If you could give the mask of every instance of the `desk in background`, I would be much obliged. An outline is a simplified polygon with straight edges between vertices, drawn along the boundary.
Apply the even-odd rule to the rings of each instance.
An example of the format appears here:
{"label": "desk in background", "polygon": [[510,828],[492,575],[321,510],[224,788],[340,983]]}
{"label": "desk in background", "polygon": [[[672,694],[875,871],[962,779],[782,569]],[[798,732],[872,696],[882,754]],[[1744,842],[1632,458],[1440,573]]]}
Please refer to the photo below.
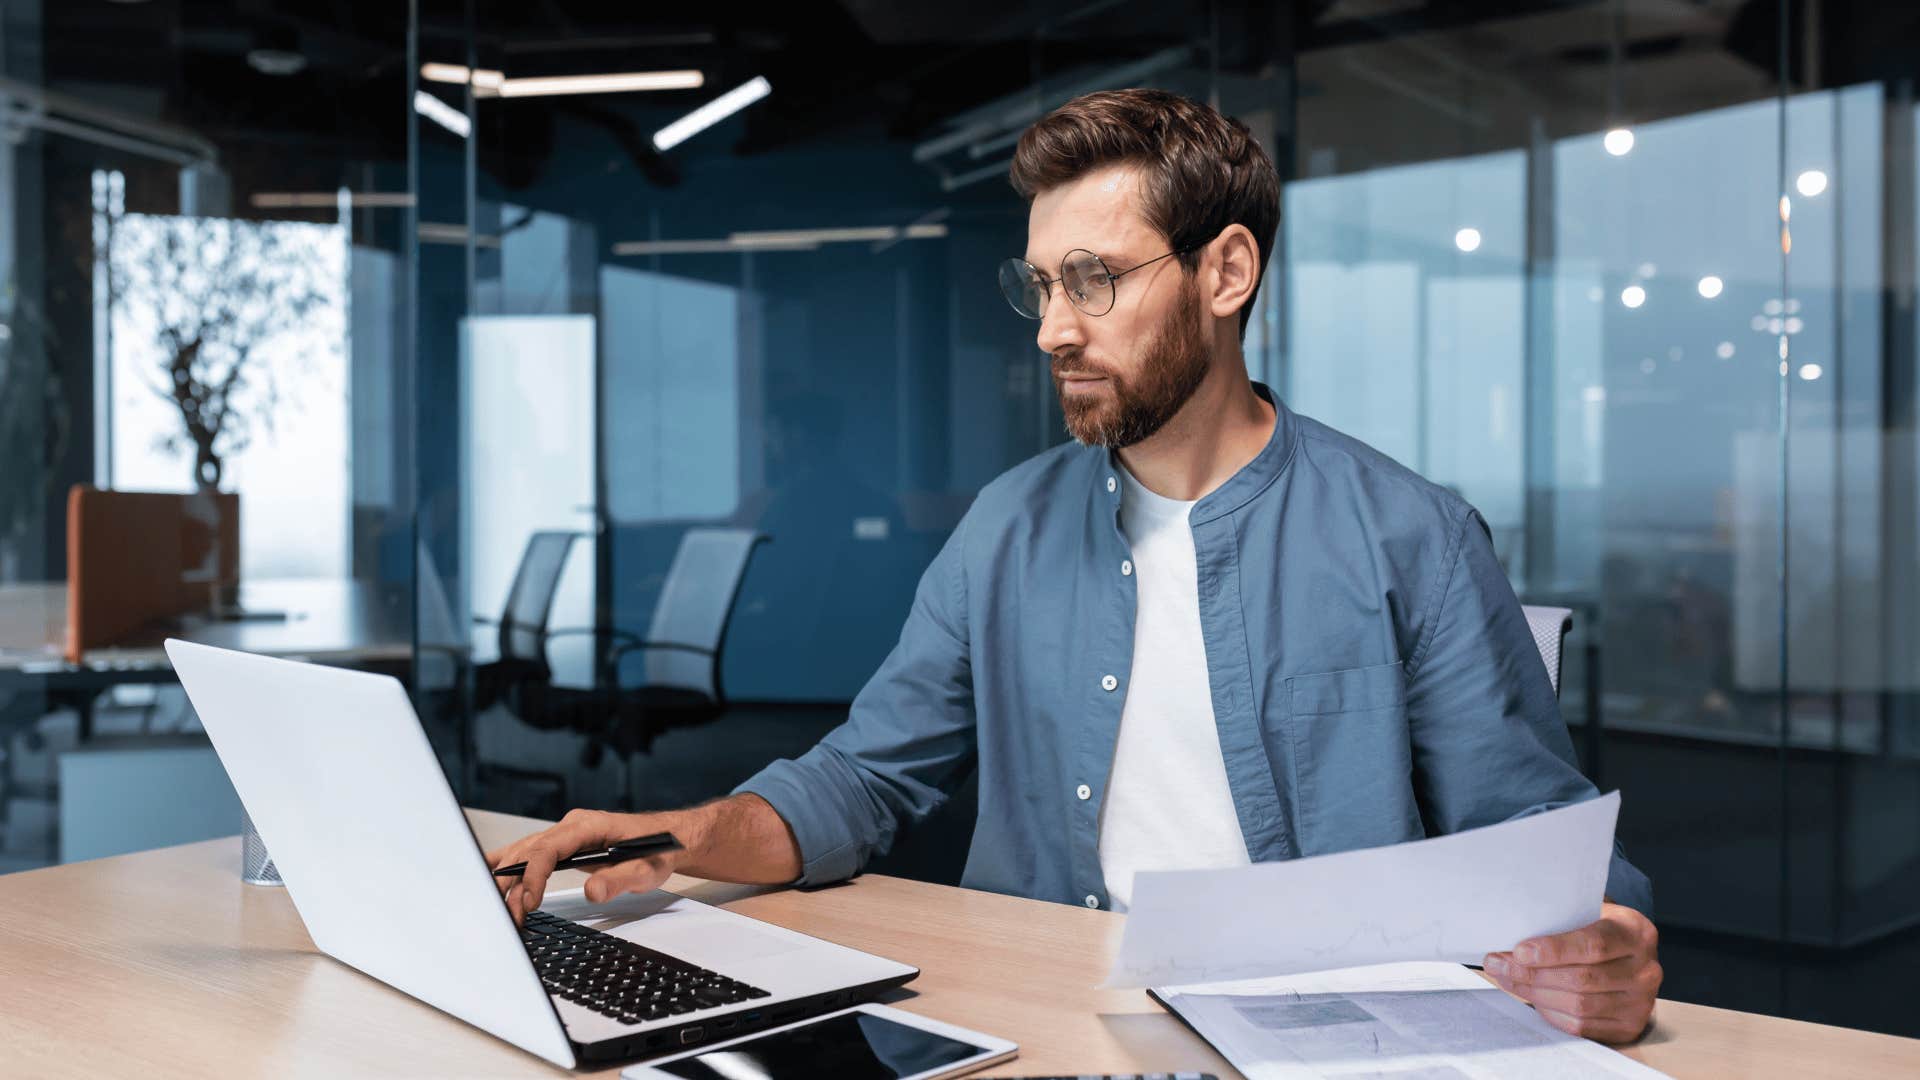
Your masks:
{"label": "desk in background", "polygon": [[[315,952],[287,894],[239,883],[239,840],[231,838],[0,877],[0,1046],[7,1047],[7,1070],[24,1076],[562,1076],[566,1073]],[[1193,1069],[1236,1075],[1216,1053],[1139,991],[1098,991],[1123,924],[1119,915],[879,876],[820,891],[767,890],[674,878],[671,888],[747,915],[916,965],[924,974],[886,999],[902,1008],[1018,1041],[1021,1057],[984,1074],[1003,1076]],[[1675,1077],[1847,1078],[1920,1075],[1920,1041],[1662,1001],[1653,1034],[1626,1053]],[[528,819],[470,811],[483,845],[495,846],[544,825]],[[556,875],[554,889],[576,886],[582,875]],[[575,1074],[614,1077],[616,1068]]]}
{"label": "desk in background", "polygon": [[247,610],[285,612],[288,618],[223,621],[189,615],[172,628],[150,627],[129,635],[114,646],[87,649],[76,664],[61,655],[67,638],[67,585],[58,582],[0,585],[0,691],[43,689],[57,702],[80,710],[84,738],[94,697],[116,684],[175,682],[161,643],[170,635],[213,646],[350,666],[397,670],[410,662],[412,643],[412,602],[408,588],[347,579],[265,579],[241,584],[238,601]]}

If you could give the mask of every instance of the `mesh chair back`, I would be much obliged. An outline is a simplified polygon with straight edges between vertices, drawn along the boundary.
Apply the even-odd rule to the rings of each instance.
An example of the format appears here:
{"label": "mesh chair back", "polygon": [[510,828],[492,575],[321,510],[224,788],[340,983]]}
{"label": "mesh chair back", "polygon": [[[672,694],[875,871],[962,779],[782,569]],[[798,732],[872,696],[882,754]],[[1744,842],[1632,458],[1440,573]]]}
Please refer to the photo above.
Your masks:
{"label": "mesh chair back", "polygon": [[644,649],[646,685],[699,691],[718,702],[722,698],[719,682],[719,656],[734,603],[754,547],[765,538],[752,530],[698,527],[685,532],[665,578],[654,612]]}
{"label": "mesh chair back", "polygon": [[499,654],[504,659],[544,662],[543,640],[553,604],[553,600],[572,545],[578,534],[566,531],[537,531],[530,536],[515,574],[500,624]]}
{"label": "mesh chair back", "polygon": [[1564,641],[1571,626],[1572,614],[1570,608],[1523,606],[1532,636],[1544,662],[1556,697],[1559,693],[1562,670],[1562,657]]}

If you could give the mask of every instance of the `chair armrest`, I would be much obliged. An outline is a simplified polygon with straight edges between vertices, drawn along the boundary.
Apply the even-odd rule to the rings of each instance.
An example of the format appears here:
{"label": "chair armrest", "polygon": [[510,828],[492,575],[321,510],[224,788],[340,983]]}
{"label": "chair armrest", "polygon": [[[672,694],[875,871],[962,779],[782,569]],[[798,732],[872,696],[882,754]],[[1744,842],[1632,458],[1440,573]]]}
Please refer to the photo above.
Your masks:
{"label": "chair armrest", "polygon": [[716,654],[713,649],[683,643],[650,641],[634,638],[629,635],[627,640],[613,649],[610,659],[616,663],[628,652],[644,649],[657,649],[684,652],[701,656],[712,657]]}
{"label": "chair armrest", "polygon": [[591,627],[568,627],[566,628],[549,628],[542,633],[542,638],[550,638],[568,636],[582,636],[604,633],[616,641],[637,642],[638,638],[630,632],[611,628],[603,629]]}
{"label": "chair armrest", "polygon": [[474,651],[470,646],[428,643],[419,643],[416,647],[420,653],[442,653],[457,660],[468,657]]}

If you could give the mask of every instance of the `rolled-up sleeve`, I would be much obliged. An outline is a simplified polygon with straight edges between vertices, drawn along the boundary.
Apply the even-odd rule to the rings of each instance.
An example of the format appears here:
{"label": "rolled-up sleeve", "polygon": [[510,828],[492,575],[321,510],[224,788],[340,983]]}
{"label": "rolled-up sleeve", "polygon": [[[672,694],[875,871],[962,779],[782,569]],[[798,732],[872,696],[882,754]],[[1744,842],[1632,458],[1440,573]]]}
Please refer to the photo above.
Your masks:
{"label": "rolled-up sleeve", "polygon": [[[1451,568],[1442,581],[1410,666],[1408,710],[1419,800],[1430,827],[1443,834],[1490,824],[1597,797],[1598,791],[1577,768],[1572,743],[1522,609],[1496,559],[1486,525],[1476,512],[1461,519],[1452,543]],[[1616,842],[1606,894],[1617,902],[1651,915],[1652,891],[1647,877],[1625,859]]]}
{"label": "rolled-up sleeve", "polygon": [[872,855],[887,852],[902,826],[919,821],[937,809],[972,766],[976,756],[975,709],[967,630],[967,584],[962,560],[968,521],[964,518],[922,577],[898,643],[852,704],[849,718],[800,758],[777,760],[735,789],[765,798],[792,830],[801,852],[802,872],[795,884],[819,885],[856,874]]}

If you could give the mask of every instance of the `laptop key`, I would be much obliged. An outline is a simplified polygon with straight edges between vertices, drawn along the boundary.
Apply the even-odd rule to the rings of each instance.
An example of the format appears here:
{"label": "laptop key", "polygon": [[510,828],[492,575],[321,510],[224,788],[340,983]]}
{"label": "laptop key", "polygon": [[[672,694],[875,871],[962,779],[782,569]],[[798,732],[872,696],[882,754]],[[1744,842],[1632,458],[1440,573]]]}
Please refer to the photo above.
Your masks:
{"label": "laptop key", "polygon": [[541,912],[529,913],[522,938],[548,992],[625,1023],[641,1022],[772,996],[766,991],[609,934]]}

